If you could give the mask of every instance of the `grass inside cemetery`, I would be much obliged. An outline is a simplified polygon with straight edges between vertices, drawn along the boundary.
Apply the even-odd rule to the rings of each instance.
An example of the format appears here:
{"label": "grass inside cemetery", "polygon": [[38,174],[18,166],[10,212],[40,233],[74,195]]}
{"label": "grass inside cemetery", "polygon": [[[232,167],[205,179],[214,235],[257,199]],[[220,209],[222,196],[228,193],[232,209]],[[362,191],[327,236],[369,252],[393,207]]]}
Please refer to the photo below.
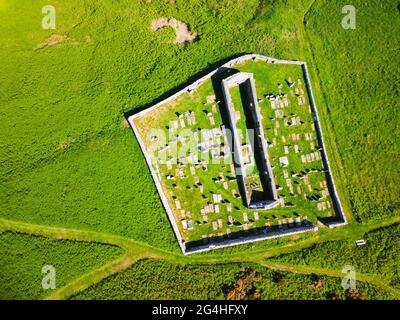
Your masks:
{"label": "grass inside cemetery", "polygon": [[[395,231],[366,234],[369,248],[356,253],[348,241],[364,236],[364,232],[373,226],[384,226],[398,220],[400,199],[399,168],[397,157],[399,153],[398,62],[399,19],[397,0],[355,0],[351,2],[357,9],[357,30],[344,30],[341,26],[341,8],[349,2],[342,0],[266,1],[175,0],[173,4],[168,1],[123,0],[51,1],[57,10],[57,30],[41,29],[41,8],[49,3],[44,0],[0,0],[0,96],[1,114],[0,137],[0,215],[0,229],[22,229],[26,232],[56,239],[71,239],[120,245],[133,260],[139,257],[167,258],[173,262],[141,262],[125,272],[103,281],[79,297],[134,297],[137,289],[141,298],[162,296],[156,278],[163,275],[161,285],[165,288],[170,280],[185,284],[193,277],[189,285],[197,290],[180,293],[171,288],[164,290],[166,297],[226,297],[222,284],[233,285],[240,268],[228,262],[264,257],[304,249],[318,242],[314,256],[307,250],[302,252],[309,266],[298,257],[285,258],[287,271],[313,273],[316,269],[322,274],[340,276],[338,266],[329,259],[322,265],[322,260],[346,250],[355,254],[360,269],[377,277],[382,273],[389,289],[399,284],[388,276],[396,268]],[[187,258],[194,263],[188,267],[175,264],[183,258],[139,146],[125,120],[127,112],[135,112],[167,97],[234,56],[252,52],[278,58],[307,61],[327,149],[339,195],[351,224],[341,229],[327,230],[224,249]],[[290,76],[294,82],[302,78],[300,67],[249,64],[236,67],[255,75],[268,143],[276,145],[268,149],[280,194],[294,206],[270,210],[251,223],[265,225],[265,214],[272,222],[298,214],[314,221],[329,214],[329,210],[318,211],[315,201],[307,201],[297,194],[297,187],[311,195],[320,191],[308,189],[303,180],[291,175],[309,169],[309,184],[319,189],[324,178],[319,161],[303,163],[294,150],[295,143],[302,153],[311,154],[311,141],[317,146],[315,134],[307,141],[304,134],[312,132],[307,103],[297,108],[297,97],[292,96],[285,80]],[[57,241],[7,232],[1,234],[1,279],[1,298],[42,297],[46,294],[38,289],[42,275],[39,267],[50,260],[59,267],[59,286],[72,282],[71,292],[77,292],[121,269],[97,269],[121,254],[115,247],[61,240]],[[181,96],[166,114],[162,108],[155,111],[140,128],[161,128],[166,131],[170,120],[189,109],[195,111],[197,123],[206,128],[213,128],[207,115],[211,111],[216,127],[222,124],[219,111],[213,113],[211,105],[203,106],[207,96],[215,94],[210,81],[196,92]],[[310,277],[285,273],[287,287],[281,295],[272,281],[257,286],[264,298],[330,297],[329,292],[346,299],[337,280],[327,276],[319,293],[309,288]],[[220,219],[211,215],[208,224],[203,224],[199,211],[207,201],[193,185],[197,183],[186,165],[184,174],[191,190],[183,192],[186,185],[178,185],[181,204],[192,215],[194,230],[182,230],[185,236],[200,239],[203,234],[217,234],[211,223]],[[243,222],[243,203],[231,193],[238,190],[236,181],[228,182],[228,191],[211,179],[220,175],[233,177],[230,166],[210,166],[198,177],[209,198],[212,190],[231,202],[233,220]],[[169,27],[153,33],[150,28],[152,21],[162,16],[174,17],[185,22],[199,37],[197,42],[174,45],[175,34]],[[262,94],[280,93],[277,83],[281,83],[291,105],[284,108],[288,121],[297,116],[305,123],[300,126],[285,126],[283,117],[276,129],[277,115]],[[278,159],[286,155],[290,166],[288,173],[296,197],[292,196]],[[371,289],[362,293],[369,298],[388,297]],[[114,278],[131,289],[115,292]],[[173,181],[163,179],[163,186],[174,193]],[[143,277],[143,284],[139,289],[131,277]],[[45,45],[52,36],[62,40],[54,45]],[[266,274],[273,271],[257,266],[257,272]],[[300,134],[301,140],[291,141],[292,134]],[[213,264],[223,260],[228,263],[222,267]],[[202,273],[207,273],[207,281],[202,284]],[[221,286],[212,288],[213,278]],[[292,144],[287,155],[284,146]]]}

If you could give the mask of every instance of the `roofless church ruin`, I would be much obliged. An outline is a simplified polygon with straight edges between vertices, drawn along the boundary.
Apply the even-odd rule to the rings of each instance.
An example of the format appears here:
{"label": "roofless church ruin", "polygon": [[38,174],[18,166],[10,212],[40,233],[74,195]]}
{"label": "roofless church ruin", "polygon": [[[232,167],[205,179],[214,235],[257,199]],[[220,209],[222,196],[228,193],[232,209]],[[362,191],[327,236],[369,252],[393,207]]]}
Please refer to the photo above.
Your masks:
{"label": "roofless church ruin", "polygon": [[[224,102],[228,112],[228,117],[232,134],[234,161],[238,178],[239,187],[242,191],[246,206],[251,209],[268,209],[278,205],[278,197],[268,156],[264,132],[262,125],[262,116],[258,104],[254,76],[250,73],[241,72],[227,78],[222,81],[222,90],[225,100]],[[238,132],[237,122],[246,120],[247,128],[252,134],[249,145],[245,146],[251,158],[255,159],[260,186],[259,190],[251,189],[251,184],[247,184],[246,164],[243,158],[243,147]],[[235,86],[239,87],[241,101],[246,119],[240,119],[240,113],[237,112],[231,98],[230,89]]]}

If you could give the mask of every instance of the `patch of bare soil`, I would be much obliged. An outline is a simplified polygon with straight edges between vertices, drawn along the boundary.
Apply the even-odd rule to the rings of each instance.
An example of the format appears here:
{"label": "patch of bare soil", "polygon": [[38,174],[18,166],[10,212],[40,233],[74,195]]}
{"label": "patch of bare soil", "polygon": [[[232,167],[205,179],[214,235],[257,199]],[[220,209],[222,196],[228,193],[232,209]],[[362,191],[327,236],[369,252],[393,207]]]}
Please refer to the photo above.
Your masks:
{"label": "patch of bare soil", "polygon": [[58,151],[63,151],[69,148],[75,141],[76,140],[71,138],[67,138],[62,140],[57,144],[56,149]]}
{"label": "patch of bare soil", "polygon": [[41,43],[36,47],[40,49],[47,47],[53,46],[66,41],[69,40],[68,36],[64,35],[60,35],[54,34],[48,38],[42,43]]}
{"label": "patch of bare soil", "polygon": [[174,18],[167,18],[163,17],[153,21],[151,27],[152,31],[156,31],[162,28],[166,27],[170,27],[174,28],[176,32],[176,36],[175,43],[177,44],[181,44],[187,42],[192,42],[196,40],[197,39],[197,35],[196,34],[189,31],[189,28],[187,24]]}
{"label": "patch of bare soil", "polygon": [[246,270],[241,271],[241,275],[236,281],[231,288],[227,288],[228,290],[226,297],[226,300],[259,300],[261,297],[259,289],[255,287],[254,282],[256,280],[260,280],[261,276],[254,270],[248,269],[244,269]]}
{"label": "patch of bare soil", "polygon": [[121,127],[127,129],[125,128],[129,128],[130,127],[129,122],[125,119],[124,118],[121,122]]}
{"label": "patch of bare soil", "polygon": [[314,290],[319,291],[322,287],[324,284],[323,280],[319,277],[317,275],[313,274],[311,278],[312,278],[312,282],[311,286]]}

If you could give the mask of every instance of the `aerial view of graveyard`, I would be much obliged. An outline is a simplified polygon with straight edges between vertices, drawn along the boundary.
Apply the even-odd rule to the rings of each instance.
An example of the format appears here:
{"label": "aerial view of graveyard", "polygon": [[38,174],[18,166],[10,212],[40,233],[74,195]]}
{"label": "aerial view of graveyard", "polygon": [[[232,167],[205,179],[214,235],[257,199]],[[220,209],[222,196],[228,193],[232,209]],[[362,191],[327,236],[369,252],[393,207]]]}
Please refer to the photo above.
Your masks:
{"label": "aerial view of graveyard", "polygon": [[280,62],[256,55],[243,58],[244,62],[234,61],[232,68],[220,68],[218,72],[193,89],[189,88],[176,97],[133,116],[131,122],[143,143],[152,170],[161,187],[159,191],[167,198],[167,209],[173,211],[172,224],[176,223],[186,249],[200,245],[204,248],[214,248],[216,243],[232,243],[229,239],[262,239],[264,235],[285,235],[297,230],[314,230],[319,223],[340,220],[340,208],[335,208],[336,199],[332,199],[333,188],[328,187],[329,171],[322,159],[322,148],[316,127],[317,117],[312,108],[302,65]]}
{"label": "aerial view of graveyard", "polygon": [[[187,300],[219,305],[218,300],[241,300],[225,306],[244,306],[251,300],[269,312],[269,300],[400,300],[400,88],[399,60],[400,0],[67,0],[0,0],[0,300],[151,300],[144,313],[159,318],[174,311],[177,318],[190,318],[196,310]],[[134,303],[137,314],[143,304]],[[187,308],[185,315],[178,305]]]}

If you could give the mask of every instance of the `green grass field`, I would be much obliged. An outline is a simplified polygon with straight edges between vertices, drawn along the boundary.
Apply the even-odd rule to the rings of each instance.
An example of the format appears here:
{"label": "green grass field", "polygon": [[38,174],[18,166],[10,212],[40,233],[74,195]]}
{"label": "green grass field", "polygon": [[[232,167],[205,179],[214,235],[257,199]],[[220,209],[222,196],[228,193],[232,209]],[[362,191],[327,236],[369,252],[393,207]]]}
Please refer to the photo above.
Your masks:
{"label": "green grass field", "polygon": [[273,259],[278,262],[307,266],[338,269],[346,265],[350,265],[354,266],[356,270],[364,274],[377,275],[384,278],[393,286],[399,288],[400,286],[400,265],[399,256],[400,226],[399,224],[367,233],[364,237],[368,244],[363,247],[356,247],[354,239],[343,241],[331,241],[316,245],[298,252],[285,255]]}
{"label": "green grass field", "polygon": [[19,299],[38,299],[43,298],[50,294],[54,290],[50,289],[46,290],[42,289],[42,280],[45,275],[41,273],[43,265],[52,265],[55,269],[56,275],[55,280],[56,288],[60,288],[64,286],[69,282],[79,276],[99,267],[108,262],[117,258],[123,254],[123,250],[117,247],[97,244],[93,243],[82,243],[74,241],[56,241],[41,237],[27,235],[9,232],[0,233],[0,245],[1,249],[0,262],[0,277],[1,281],[0,292],[0,300]]}
{"label": "green grass field", "polygon": [[[204,263],[255,262],[260,273],[274,267],[287,272],[293,281],[291,289],[280,297],[305,297],[325,299],[328,291],[341,298],[348,298],[334,277],[341,277],[339,265],[329,264],[305,267],[301,261],[292,258],[286,263],[266,260],[265,258],[304,249],[316,244],[319,259],[324,259],[324,241],[333,250],[347,249],[347,240],[364,236],[366,231],[399,222],[400,167],[397,159],[399,154],[398,105],[399,90],[398,49],[400,23],[398,15],[398,0],[351,1],[357,9],[357,30],[343,30],[341,9],[347,2],[343,0],[259,1],[177,0],[173,3],[161,0],[51,1],[57,11],[57,30],[43,30],[41,8],[49,3],[43,0],[0,0],[0,115],[0,229],[41,235],[52,240],[6,233],[0,235],[5,245],[1,245],[0,292],[9,292],[3,298],[45,297],[33,284],[42,274],[25,268],[26,261],[37,260],[37,269],[42,261],[32,248],[37,246],[55,253],[59,265],[66,268],[64,286],[52,298],[67,298],[85,291],[81,297],[119,297],[105,278],[114,274],[129,281],[142,269],[152,275],[142,281],[155,289],[153,275],[158,274],[153,263],[143,262],[120,274],[139,258],[154,258],[190,262],[198,274],[205,270]],[[138,143],[124,121],[127,113],[143,109],[158,99],[164,98],[234,56],[253,52],[279,58],[307,61],[338,192],[351,224],[340,230],[321,230],[316,236],[302,235],[297,238],[273,240],[186,258],[182,257]],[[363,263],[360,284],[380,289],[368,289],[362,294],[371,299],[392,297],[399,298],[398,284],[392,279],[398,245],[391,230],[370,238]],[[175,37],[172,29],[150,30],[151,21],[162,16],[174,17],[187,23],[199,37],[199,41],[182,45],[170,44]],[[320,294],[309,292],[309,278],[291,274],[317,272],[331,288]],[[78,243],[74,240],[118,245],[128,258],[109,263],[116,248]],[[226,297],[221,291],[205,286],[201,297]],[[41,47],[54,34],[65,40],[53,46]],[[395,256],[381,260],[375,253],[388,250]],[[155,290],[142,291],[142,297],[156,297],[159,293]],[[98,281],[97,288],[111,287],[94,292],[84,290]],[[236,271],[231,272],[225,284],[234,284]],[[15,253],[27,250],[26,259],[17,259]],[[376,281],[382,271],[386,275],[381,285]],[[13,290],[6,289],[6,283],[17,284]],[[176,279],[176,274],[167,274],[164,279]],[[132,293],[128,290],[120,294],[129,298]],[[171,289],[170,297],[180,296]],[[13,269],[25,271],[16,275]],[[80,254],[71,254],[74,247]],[[385,267],[371,268],[379,263]],[[79,257],[90,257],[88,262]]]}

